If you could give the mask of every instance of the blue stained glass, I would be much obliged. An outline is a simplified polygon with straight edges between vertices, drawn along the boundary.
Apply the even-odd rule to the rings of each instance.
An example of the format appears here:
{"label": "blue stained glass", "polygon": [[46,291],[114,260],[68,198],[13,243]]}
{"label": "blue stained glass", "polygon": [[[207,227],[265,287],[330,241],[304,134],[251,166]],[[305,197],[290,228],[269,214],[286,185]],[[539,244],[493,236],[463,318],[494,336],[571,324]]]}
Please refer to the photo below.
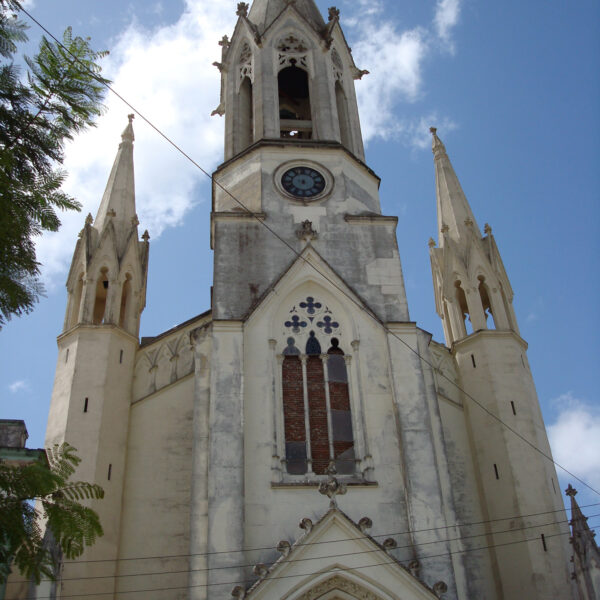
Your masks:
{"label": "blue stained glass", "polygon": [[316,300],[312,297],[307,297],[306,302],[300,303],[300,307],[306,309],[309,314],[315,314],[316,310],[321,308],[322,304],[314,301]]}

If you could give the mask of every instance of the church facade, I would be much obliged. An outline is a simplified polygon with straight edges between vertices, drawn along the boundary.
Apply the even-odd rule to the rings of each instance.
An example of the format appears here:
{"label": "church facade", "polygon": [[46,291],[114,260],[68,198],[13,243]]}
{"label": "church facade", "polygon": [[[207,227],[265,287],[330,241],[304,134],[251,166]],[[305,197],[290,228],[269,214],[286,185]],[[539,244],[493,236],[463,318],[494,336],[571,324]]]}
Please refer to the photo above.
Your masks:
{"label": "church facade", "polygon": [[235,32],[222,40],[220,114],[225,118],[225,160],[214,174],[211,224],[214,276],[211,310],[156,337],[139,339],[140,316],[146,301],[149,237],[138,233],[133,172],[133,126],[127,125],[96,219],[89,217],[77,243],[67,283],[68,305],[60,348],[45,445],[69,441],[82,459],[77,478],[101,484],[107,496],[95,505],[106,533],[79,561],[63,563],[58,584],[41,596],[164,600],[246,598],[251,600],[534,599],[571,597],[567,522],[526,352],[512,305],[513,292],[490,226],[480,230],[437,132],[432,130],[439,236],[430,246],[435,299],[446,340],[440,344],[410,319],[395,231],[398,218],[381,214],[378,177],[365,161],[354,82],[366,73],[355,65],[334,7],[326,22],[312,0],[255,0],[251,7],[240,2]]}

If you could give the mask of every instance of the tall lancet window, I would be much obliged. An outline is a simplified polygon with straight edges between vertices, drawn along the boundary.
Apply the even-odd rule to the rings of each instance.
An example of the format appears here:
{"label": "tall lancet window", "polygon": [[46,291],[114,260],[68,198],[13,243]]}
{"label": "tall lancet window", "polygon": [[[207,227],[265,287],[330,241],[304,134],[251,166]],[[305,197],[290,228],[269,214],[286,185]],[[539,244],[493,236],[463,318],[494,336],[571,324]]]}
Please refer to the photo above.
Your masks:
{"label": "tall lancet window", "polygon": [[108,268],[102,268],[96,284],[96,292],[93,315],[93,324],[99,324],[104,323],[108,291],[109,287],[108,272]]}
{"label": "tall lancet window", "polygon": [[277,43],[278,60],[280,70],[278,76],[278,86],[280,129],[281,137],[299,139],[309,139],[313,138],[313,132],[308,69],[308,46],[304,41],[293,35],[288,35]]}
{"label": "tall lancet window", "polygon": [[[282,385],[286,466],[290,475],[325,474],[329,464],[334,460],[339,474],[354,474],[356,468],[352,414],[346,358],[336,338],[331,339],[331,346],[325,354],[315,331],[310,331],[303,354],[296,344],[295,337],[288,338],[282,361]],[[331,318],[326,317],[316,324],[328,329],[334,323]],[[302,327],[302,321],[297,320],[293,323],[298,327]]]}
{"label": "tall lancet window", "polygon": [[479,276],[479,292],[483,310],[486,321],[487,327],[492,329],[496,328],[495,320],[494,316],[488,287],[483,276]]}
{"label": "tall lancet window", "polygon": [[120,312],[119,319],[119,327],[124,328],[126,327],[131,293],[131,275],[128,273],[122,287],[121,300]]}
{"label": "tall lancet window", "polygon": [[253,89],[252,84],[249,78],[245,77],[240,87],[239,94],[239,128],[240,150],[250,146],[254,140],[253,96]]}
{"label": "tall lancet window", "polygon": [[239,77],[241,82],[238,94],[238,128],[239,150],[241,151],[253,143],[254,139],[254,118],[253,95],[253,58],[252,51],[248,43],[244,43],[240,54],[239,63]]}
{"label": "tall lancet window", "polygon": [[79,277],[75,285],[71,301],[69,319],[68,328],[74,327],[79,321],[79,317],[81,305],[83,294],[83,272]]}
{"label": "tall lancet window", "polygon": [[350,125],[347,99],[342,85],[340,81],[336,81],[335,88],[337,109],[339,122],[340,134],[340,140],[343,145],[348,148],[351,148],[351,140]]}

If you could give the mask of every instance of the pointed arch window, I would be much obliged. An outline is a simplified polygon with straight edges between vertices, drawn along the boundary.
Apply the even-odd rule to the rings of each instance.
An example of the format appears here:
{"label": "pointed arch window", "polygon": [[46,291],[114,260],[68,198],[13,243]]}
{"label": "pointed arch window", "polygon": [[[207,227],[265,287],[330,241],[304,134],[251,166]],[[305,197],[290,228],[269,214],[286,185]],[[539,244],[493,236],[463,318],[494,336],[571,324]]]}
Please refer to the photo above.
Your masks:
{"label": "pointed arch window", "polygon": [[122,286],[121,299],[120,311],[119,318],[119,327],[125,328],[127,323],[128,311],[131,298],[131,275],[127,274],[124,282]]}
{"label": "pointed arch window", "polygon": [[109,285],[108,274],[108,269],[105,267],[101,269],[96,286],[96,291],[93,315],[93,324],[101,324],[104,322],[106,309]]}
{"label": "pointed arch window", "polygon": [[351,133],[348,109],[348,101],[341,82],[338,80],[335,84],[335,91],[340,133],[340,141],[345,147],[350,148],[351,146]]}
{"label": "pointed arch window", "polygon": [[306,139],[312,139],[313,131],[308,73],[296,65],[295,59],[291,59],[291,65],[281,70],[278,75],[278,86],[280,129],[281,138]]}
{"label": "pointed arch window", "polygon": [[461,335],[456,336],[456,340],[472,333],[473,332],[468,305],[465,292],[460,281],[455,282],[456,294],[456,300],[461,317],[461,329],[462,327]]}
{"label": "pointed arch window", "polygon": [[479,276],[479,285],[478,289],[486,322],[487,327],[490,329],[496,329],[496,323],[492,306],[489,290],[484,276]]}
{"label": "pointed arch window", "polygon": [[252,144],[254,140],[254,119],[253,96],[253,86],[250,78],[247,75],[242,81],[239,92],[239,129],[240,151],[246,148]]}
{"label": "pointed arch window", "polygon": [[69,319],[68,328],[74,327],[79,321],[79,316],[81,307],[81,303],[83,295],[83,291],[84,279],[83,273],[81,273],[76,282],[73,294],[71,298],[71,303],[69,311]]}
{"label": "pointed arch window", "polygon": [[324,474],[330,462],[334,460],[339,474],[354,474],[356,469],[353,426],[346,359],[337,339],[333,338],[329,350],[324,354],[316,332],[310,331],[303,355],[297,347],[294,338],[289,338],[283,354],[282,371],[282,387],[286,462],[287,472],[293,475]]}

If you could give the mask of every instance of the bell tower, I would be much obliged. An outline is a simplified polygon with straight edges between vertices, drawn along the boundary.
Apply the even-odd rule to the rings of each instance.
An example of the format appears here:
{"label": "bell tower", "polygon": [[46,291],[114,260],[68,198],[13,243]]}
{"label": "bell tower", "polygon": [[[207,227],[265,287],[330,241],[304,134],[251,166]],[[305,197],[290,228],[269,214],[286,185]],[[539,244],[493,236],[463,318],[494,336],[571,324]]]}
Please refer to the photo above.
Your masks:
{"label": "bell tower", "polygon": [[508,535],[504,532],[494,533],[497,528],[489,527],[491,552],[503,599],[570,597],[565,546],[566,522],[558,522],[563,506],[554,465],[549,459],[551,452],[526,353],[528,345],[520,336],[512,303],[513,292],[490,226],[486,224],[483,237],[441,140],[432,127],[439,233],[439,242],[429,241],[436,307],[443,324],[447,344],[456,361],[462,387],[469,396],[481,403],[482,408],[466,397],[464,414],[473,446],[473,456],[486,519],[493,523],[511,514],[521,531]]}

